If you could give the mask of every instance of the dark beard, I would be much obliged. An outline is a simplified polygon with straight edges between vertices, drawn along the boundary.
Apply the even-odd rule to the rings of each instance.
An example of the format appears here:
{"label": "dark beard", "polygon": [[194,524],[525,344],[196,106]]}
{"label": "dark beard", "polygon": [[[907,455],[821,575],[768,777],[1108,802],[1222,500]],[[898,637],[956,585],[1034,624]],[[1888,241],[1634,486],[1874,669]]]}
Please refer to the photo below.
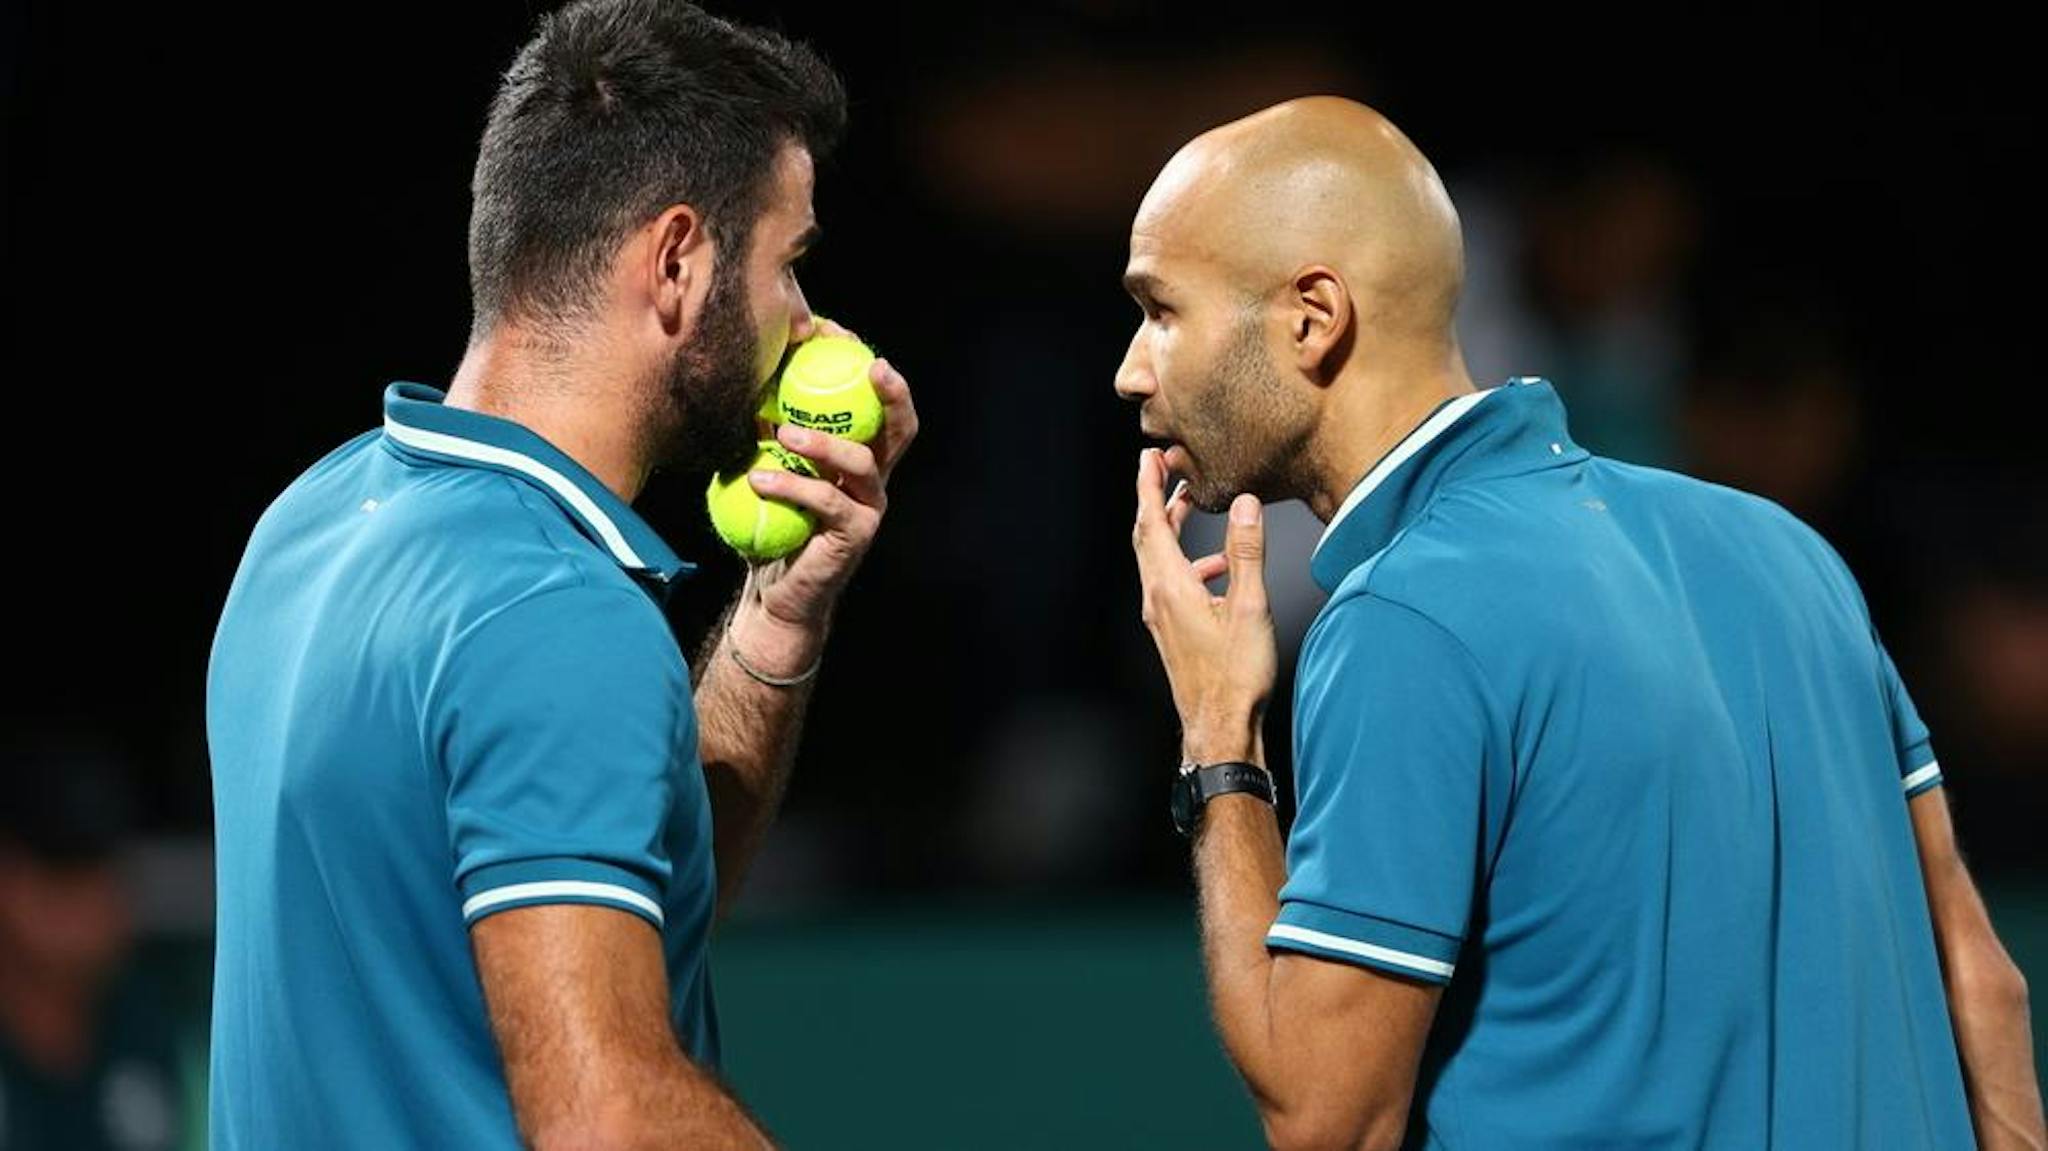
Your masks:
{"label": "dark beard", "polygon": [[1200,448],[1195,472],[1189,475],[1187,497],[1194,506],[1210,514],[1224,512],[1238,493],[1251,492],[1267,502],[1298,497],[1296,474],[1304,450],[1308,418],[1297,397],[1289,393],[1268,358],[1256,313],[1247,313],[1215,366],[1202,398],[1182,420],[1179,439],[1191,456]]}
{"label": "dark beard", "polygon": [[711,288],[693,337],[678,351],[662,384],[661,395],[666,407],[655,458],[663,465],[731,472],[748,467],[757,452],[756,414],[764,389],[756,375],[758,335],[753,326],[750,303],[739,260],[719,260]]}

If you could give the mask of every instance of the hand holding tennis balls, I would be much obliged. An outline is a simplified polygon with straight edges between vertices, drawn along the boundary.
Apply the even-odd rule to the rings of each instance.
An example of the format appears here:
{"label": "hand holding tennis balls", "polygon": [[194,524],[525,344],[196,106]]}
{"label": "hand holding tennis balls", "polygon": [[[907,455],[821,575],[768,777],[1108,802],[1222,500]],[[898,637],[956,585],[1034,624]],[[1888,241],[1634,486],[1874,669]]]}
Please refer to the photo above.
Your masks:
{"label": "hand holding tennis balls", "polygon": [[[829,321],[820,320],[820,333],[796,346],[779,375],[776,389],[763,405],[761,415],[775,414],[774,424],[867,444],[875,438],[884,423],[883,404],[872,379],[876,357],[864,343]],[[788,448],[806,448],[793,431],[788,446],[765,440],[747,472],[714,475],[706,496],[713,525],[723,540],[750,563],[776,560],[797,551],[809,538],[814,526],[813,515],[799,507],[761,494],[747,480],[749,473],[790,473],[814,479],[820,474],[807,458]]]}
{"label": "hand holding tennis balls", "polygon": [[[748,660],[776,675],[792,675],[816,663],[837,601],[873,543],[887,512],[889,479],[920,428],[908,381],[893,365],[862,348],[849,331],[818,317],[806,340],[790,353],[794,373],[786,371],[778,381],[777,407],[780,414],[783,384],[799,381],[791,390],[792,406],[808,416],[847,417],[820,421],[855,432],[875,426],[867,443],[784,422],[772,430],[775,442],[814,469],[815,477],[781,467],[756,469],[745,474],[746,486],[770,506],[784,506],[808,516],[809,539],[779,559],[755,563],[732,618],[730,639],[744,647]],[[861,405],[871,402],[873,415],[862,416]],[[850,363],[853,381],[841,372]],[[757,534],[747,542],[756,546],[763,538]],[[842,402],[819,405],[818,398]]]}

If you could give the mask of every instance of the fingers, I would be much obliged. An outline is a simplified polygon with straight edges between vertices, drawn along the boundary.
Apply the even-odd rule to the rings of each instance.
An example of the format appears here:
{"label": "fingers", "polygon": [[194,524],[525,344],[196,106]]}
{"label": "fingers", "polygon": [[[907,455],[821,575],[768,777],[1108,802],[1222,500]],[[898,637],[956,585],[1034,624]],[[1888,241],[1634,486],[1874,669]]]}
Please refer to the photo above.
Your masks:
{"label": "fingers", "polygon": [[852,332],[837,322],[824,316],[812,313],[812,328],[808,338],[817,338],[821,336],[855,338]]}
{"label": "fingers", "polygon": [[1263,613],[1266,609],[1266,594],[1263,579],[1264,542],[1261,504],[1257,497],[1247,493],[1238,495],[1231,504],[1224,553],[1230,581],[1226,599],[1235,610]]}
{"label": "fingers", "polygon": [[776,438],[782,445],[820,466],[825,476],[837,478],[845,492],[859,502],[880,510],[886,506],[886,498],[875,455],[867,445],[793,425],[782,425],[776,431]]}
{"label": "fingers", "polygon": [[1178,545],[1176,532],[1166,513],[1164,487],[1167,476],[1160,450],[1147,448],[1140,453],[1136,482],[1137,514],[1132,543],[1138,554],[1142,571],[1149,562],[1159,562],[1171,557],[1176,563],[1185,561]]}
{"label": "fingers", "polygon": [[907,381],[886,359],[878,358],[870,368],[870,379],[883,406],[883,419],[881,431],[874,445],[879,475],[884,483],[918,432],[919,420]]}
{"label": "fingers", "polygon": [[801,476],[782,470],[756,470],[748,474],[751,487],[760,495],[784,501],[810,513],[821,529],[851,537],[863,543],[872,537],[880,522],[881,509],[859,502],[832,481]]}
{"label": "fingers", "polygon": [[1222,553],[1207,555],[1193,561],[1190,566],[1198,580],[1205,584],[1216,579],[1225,574],[1228,569],[1228,558]]}
{"label": "fingers", "polygon": [[1169,518],[1162,493],[1167,476],[1161,451],[1147,448],[1140,456],[1136,485],[1138,512],[1132,535],[1142,588],[1141,617],[1153,628],[1176,611],[1176,605],[1198,604],[1207,594],[1194,566],[1189,563],[1178,540],[1174,522]]}

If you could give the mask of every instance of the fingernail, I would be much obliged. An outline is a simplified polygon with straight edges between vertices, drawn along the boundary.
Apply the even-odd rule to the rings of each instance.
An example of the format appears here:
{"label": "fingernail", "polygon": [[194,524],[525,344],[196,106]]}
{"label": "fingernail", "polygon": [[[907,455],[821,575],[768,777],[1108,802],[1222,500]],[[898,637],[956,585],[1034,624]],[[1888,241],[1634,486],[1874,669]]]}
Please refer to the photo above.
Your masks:
{"label": "fingernail", "polygon": [[793,447],[802,447],[807,446],[811,443],[813,434],[810,430],[794,425],[783,425],[781,430],[784,442]]}
{"label": "fingernail", "polygon": [[766,470],[757,470],[749,472],[749,481],[757,485],[765,485],[772,486],[776,481],[776,473]]}
{"label": "fingernail", "polygon": [[1256,497],[1247,494],[1238,496],[1232,504],[1231,519],[1240,525],[1253,525],[1259,522],[1261,507]]}

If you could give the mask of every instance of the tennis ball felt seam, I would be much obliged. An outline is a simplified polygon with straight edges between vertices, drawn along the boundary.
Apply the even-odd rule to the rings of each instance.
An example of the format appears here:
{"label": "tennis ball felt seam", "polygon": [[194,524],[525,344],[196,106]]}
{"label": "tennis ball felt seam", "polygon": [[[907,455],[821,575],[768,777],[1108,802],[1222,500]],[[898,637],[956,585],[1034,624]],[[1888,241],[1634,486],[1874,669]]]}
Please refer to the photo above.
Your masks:
{"label": "tennis ball felt seam", "polygon": [[761,470],[800,471],[815,475],[804,458],[790,454],[769,440],[758,443],[756,457],[747,468],[714,476],[705,494],[713,528],[724,542],[749,561],[773,560],[800,549],[815,531],[815,523],[807,511],[788,502],[763,497],[753,489],[747,474]]}

